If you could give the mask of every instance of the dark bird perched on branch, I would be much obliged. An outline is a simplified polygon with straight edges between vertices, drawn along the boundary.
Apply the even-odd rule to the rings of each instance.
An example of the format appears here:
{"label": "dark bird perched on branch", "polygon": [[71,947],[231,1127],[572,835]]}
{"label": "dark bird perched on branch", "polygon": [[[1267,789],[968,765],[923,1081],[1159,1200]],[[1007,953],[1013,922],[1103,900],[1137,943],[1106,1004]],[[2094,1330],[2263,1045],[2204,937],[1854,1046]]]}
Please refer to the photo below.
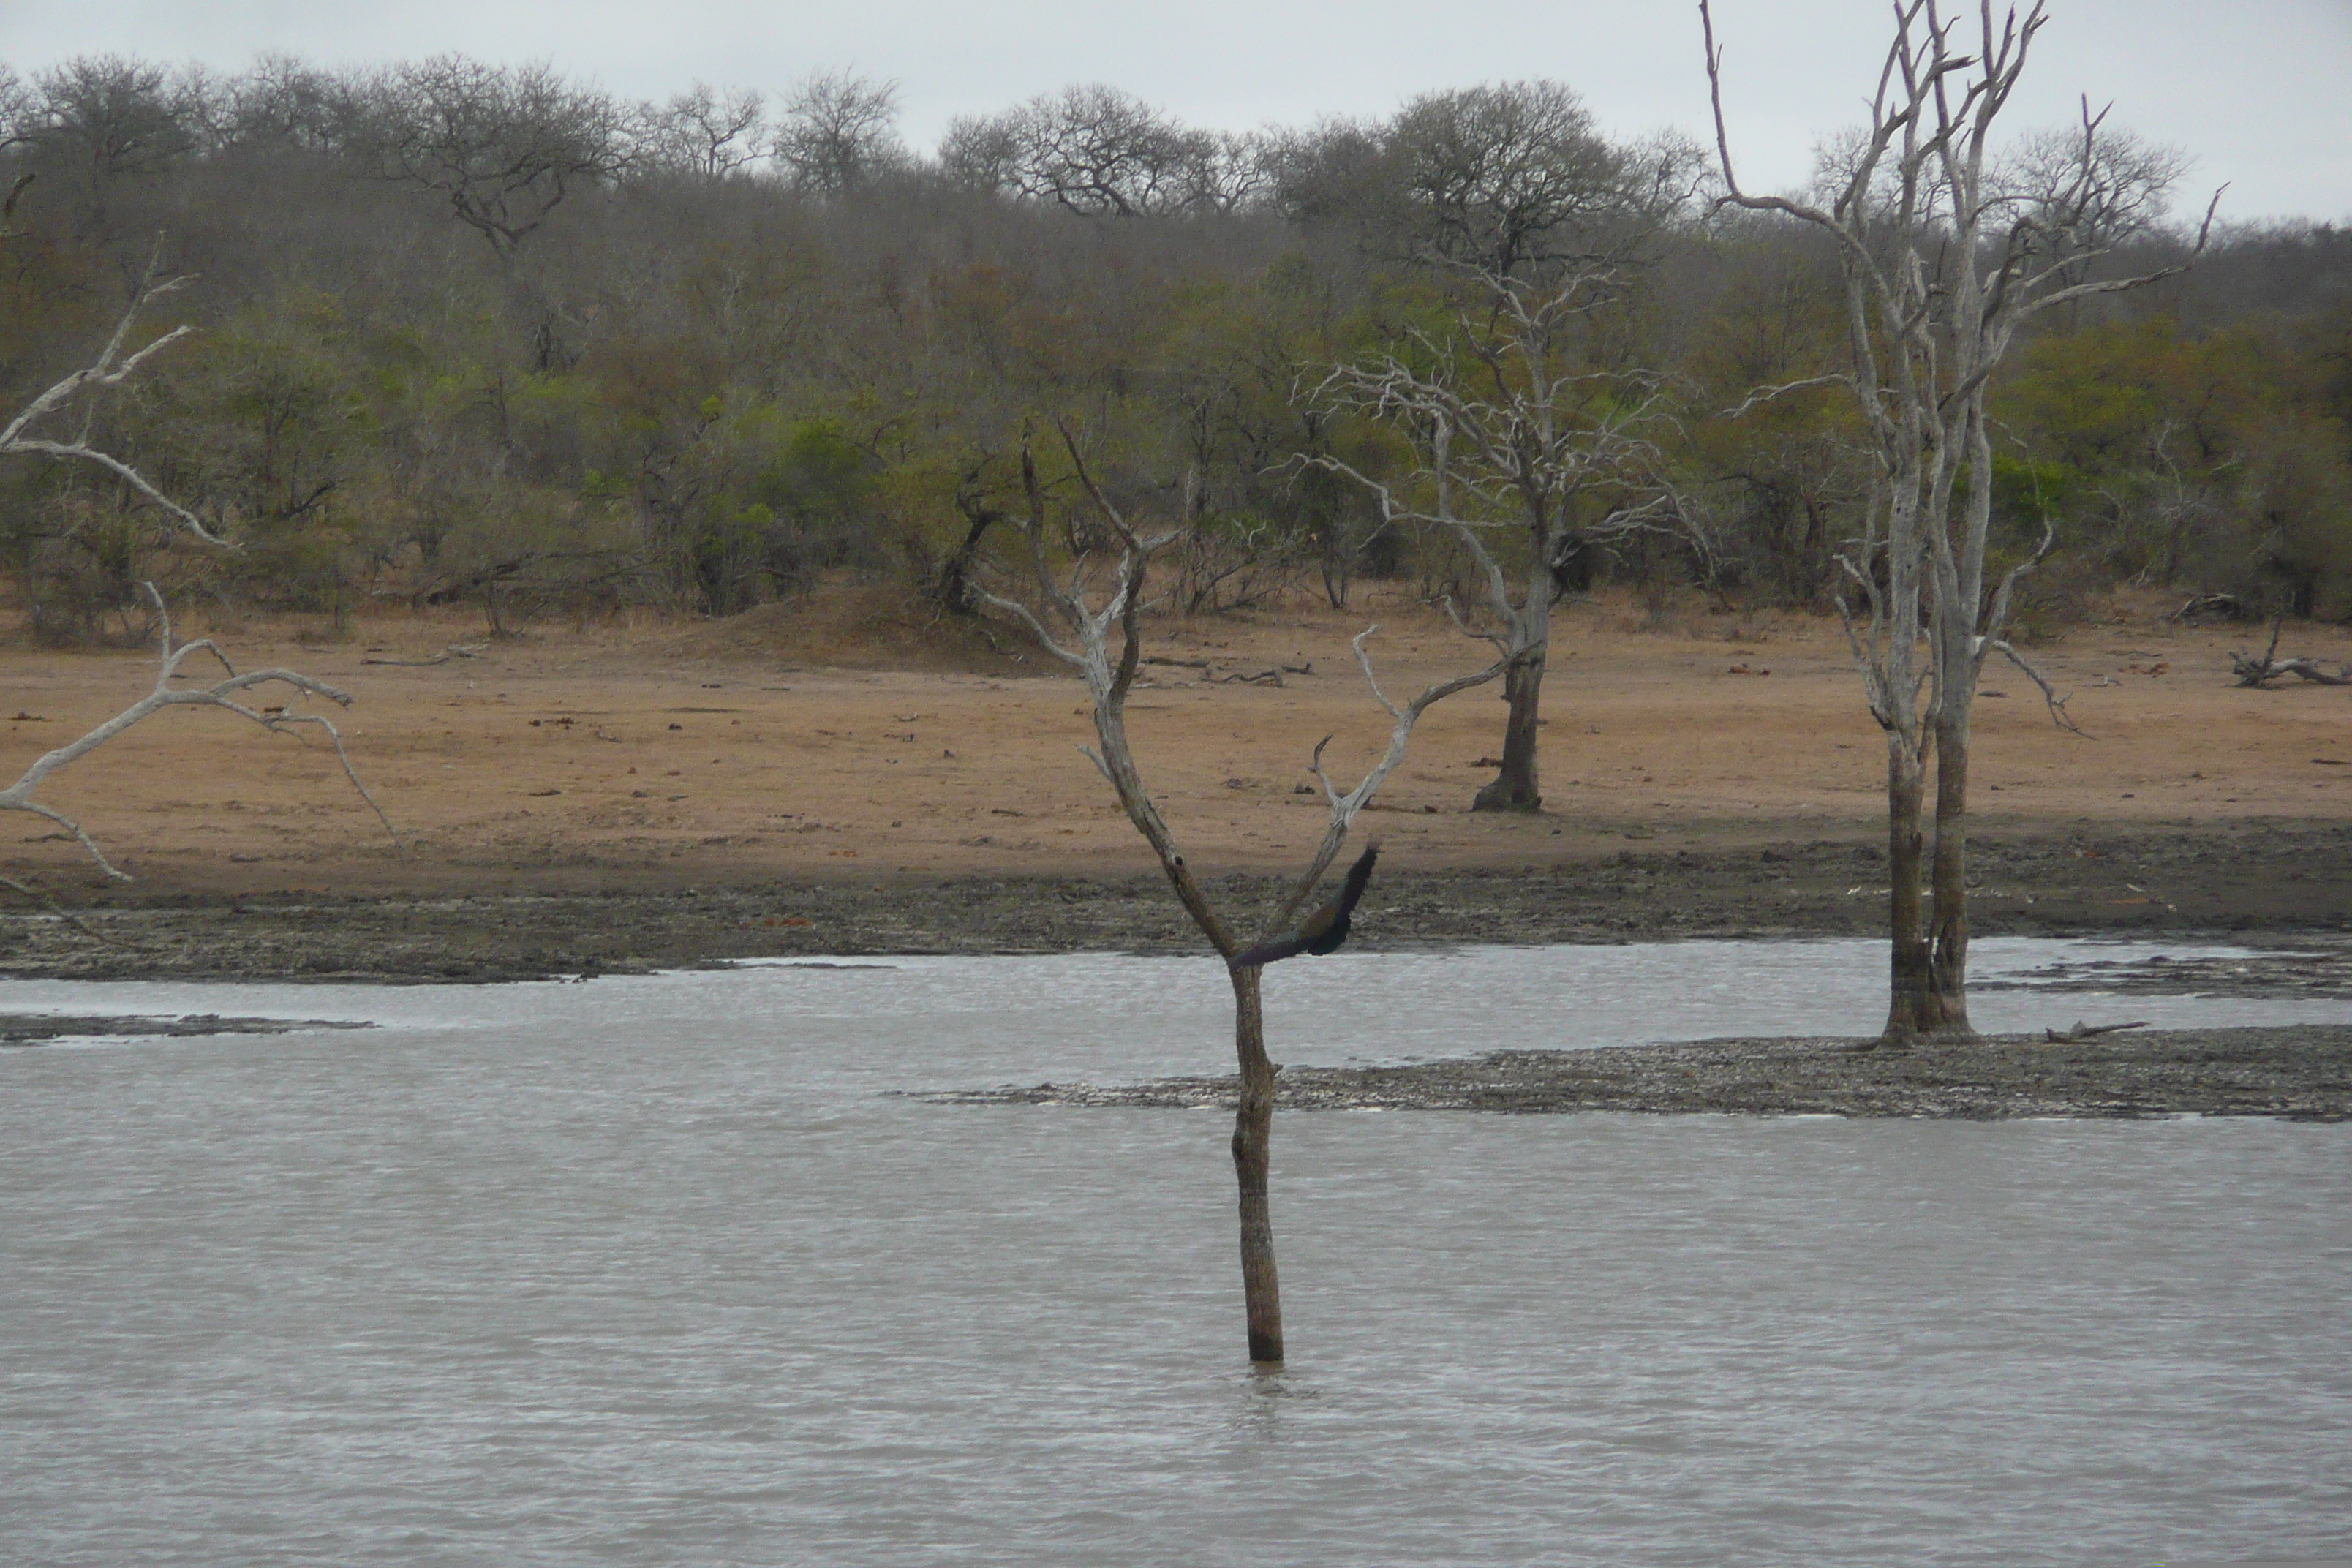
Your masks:
{"label": "dark bird perched on branch", "polygon": [[1350,930],[1350,914],[1364,893],[1379,850],[1378,842],[1370,844],[1349,869],[1339,896],[1307,918],[1295,932],[1252,946],[1231,962],[1235,968],[1265,964],[1302,953],[1328,954],[1342,945]]}

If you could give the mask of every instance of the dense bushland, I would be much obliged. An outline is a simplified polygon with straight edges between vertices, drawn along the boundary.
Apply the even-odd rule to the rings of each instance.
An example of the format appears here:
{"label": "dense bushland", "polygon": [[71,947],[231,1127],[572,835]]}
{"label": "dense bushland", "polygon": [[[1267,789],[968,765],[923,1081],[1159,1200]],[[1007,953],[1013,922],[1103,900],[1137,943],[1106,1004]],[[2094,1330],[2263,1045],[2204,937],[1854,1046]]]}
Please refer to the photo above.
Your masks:
{"label": "dense bushland", "polygon": [[[1735,408],[1755,389],[1834,372],[1845,352],[1832,257],[1791,226],[1710,209],[1701,158],[1671,140],[1612,143],[1564,89],[1536,82],[1429,95],[1385,120],[1234,137],[1181,125],[1111,89],[1080,88],[958,124],[928,157],[898,142],[887,89],[847,76],[813,78],[780,97],[693,89],[663,104],[627,104],[551,73],[446,58],[341,76],[277,59],[229,79],[105,57],[0,82],[0,411],[20,407],[101,342],[153,253],[195,280],[142,330],[201,329],[73,418],[245,549],[195,552],[105,469],[12,458],[0,471],[0,558],[41,636],[88,637],[126,613],[142,577],[218,601],[339,615],[373,596],[474,605],[499,629],[552,605],[645,604],[725,616],[845,572],[969,611],[1024,500],[1019,465],[1032,445],[1064,547],[1085,548],[1088,524],[1048,429],[1066,425],[1119,503],[1191,524],[1168,584],[1181,608],[1207,613],[1303,590],[1342,603],[1360,577],[1399,578],[1468,604],[1475,562],[1411,494],[1435,431],[1332,390],[1334,367],[1372,365],[1526,400],[1504,303],[1580,288],[1539,363],[1592,390],[1559,416],[1616,429],[1639,385],[1643,437],[1541,536],[1497,531],[1494,549],[1517,573],[1539,546],[1561,592],[1605,580],[1698,584],[1727,599],[1827,605],[1871,479],[1843,393],[1816,385]],[[1999,383],[2000,550],[2026,552],[2052,521],[2062,548],[2030,583],[2029,617],[2063,618],[2086,593],[2123,581],[2231,596],[2252,613],[2352,616],[2352,236],[2324,226],[2221,232],[2191,270],[2043,323]],[[2177,161],[2126,142],[2148,200],[2107,268],[2141,272],[2189,259],[2160,204]],[[1449,503],[1508,524],[1515,496],[1501,484]]]}

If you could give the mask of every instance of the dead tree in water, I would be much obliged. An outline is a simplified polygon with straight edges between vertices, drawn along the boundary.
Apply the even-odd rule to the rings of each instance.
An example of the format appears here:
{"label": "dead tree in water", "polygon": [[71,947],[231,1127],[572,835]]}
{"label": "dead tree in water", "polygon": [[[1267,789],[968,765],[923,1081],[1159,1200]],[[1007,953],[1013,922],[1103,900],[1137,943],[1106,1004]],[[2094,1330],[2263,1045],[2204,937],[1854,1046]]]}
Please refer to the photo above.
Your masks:
{"label": "dead tree in water", "polygon": [[[1744,192],[1732,168],[1711,10],[1700,1],[1725,204],[1792,217],[1826,236],[1838,254],[1850,363],[1844,373],[1755,392],[1742,408],[1804,385],[1843,384],[1862,413],[1874,469],[1864,532],[1840,564],[1869,610],[1866,627],[1847,622],[1871,711],[1886,736],[1891,898],[1889,1039],[1971,1034],[1967,1009],[1967,818],[1972,705],[1984,664],[1996,653],[2014,662],[2042,689],[2053,719],[2070,728],[2060,698],[2004,637],[2015,584],[2050,552],[2053,534],[1988,588],[1987,557],[1996,473],[1987,389],[2021,327],[2038,314],[2092,295],[2138,288],[2180,269],[2086,280],[2087,269],[2153,226],[2176,165],[2104,125],[2086,102],[2079,127],[2005,165],[1990,158],[1989,142],[2045,18],[2040,3],[1997,24],[1991,0],[1980,0],[1979,48],[1960,53],[1936,0],[1899,0],[1868,126],[1826,161],[1827,205]],[[1921,828],[1927,768],[1937,772],[1932,866]]]}
{"label": "dead tree in water", "polygon": [[[1087,683],[1098,746],[1086,752],[1110,784],[1131,822],[1150,846],[1181,903],[1228,966],[1234,999],[1240,1087],[1232,1151],[1239,1186],[1240,1243],[1250,1357],[1254,1363],[1280,1363],[1284,1349],[1268,1192],[1272,1116],[1277,1068],[1267,1056],[1264,1035],[1260,966],[1234,963],[1255,943],[1235,934],[1206,898],[1142,781],[1125,728],[1125,706],[1143,655],[1139,621],[1146,576],[1154,553],[1181,537],[1181,530],[1141,534],[1096,485],[1068,429],[1060,432],[1079,481],[1118,550],[1107,571],[1081,552],[1066,582],[1057,580],[1046,556],[1046,504],[1032,455],[1024,447],[1021,468],[1028,516],[1020,521],[1044,616],[1025,604],[981,589],[982,599],[1023,621],[1049,652],[1077,669]],[[1289,930],[1339,850],[1356,816],[1404,756],[1411,731],[1422,714],[1437,700],[1501,675],[1504,663],[1431,686],[1401,709],[1378,686],[1364,644],[1377,626],[1356,636],[1351,645],[1373,693],[1393,721],[1386,751],[1354,787],[1342,793],[1322,771],[1323,742],[1316,746],[1311,767],[1323,790],[1329,816],[1318,848],[1265,934]]]}

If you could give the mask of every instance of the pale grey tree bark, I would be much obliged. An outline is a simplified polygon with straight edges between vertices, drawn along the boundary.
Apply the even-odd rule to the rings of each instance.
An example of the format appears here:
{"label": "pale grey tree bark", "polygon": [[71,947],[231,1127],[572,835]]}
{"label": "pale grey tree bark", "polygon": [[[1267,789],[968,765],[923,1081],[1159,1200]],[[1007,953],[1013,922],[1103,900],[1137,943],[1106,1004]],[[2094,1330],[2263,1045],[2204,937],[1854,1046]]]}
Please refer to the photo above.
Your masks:
{"label": "pale grey tree bark", "polygon": [[1597,367],[1578,353],[1575,342],[1588,315],[1610,304],[1622,281],[1614,266],[1577,267],[1540,283],[1495,273],[1482,275],[1484,313],[1465,316],[1444,340],[1421,335],[1411,361],[1398,355],[1332,370],[1316,391],[1320,401],[1391,424],[1413,454],[1411,472],[1391,482],[1329,456],[1308,460],[1354,480],[1374,494],[1385,521],[1432,527],[1452,537],[1472,559],[1480,588],[1478,636],[1494,644],[1504,661],[1507,717],[1499,773],[1474,799],[1474,810],[1536,811],[1542,802],[1536,744],[1553,612],[1580,552],[1603,550],[1638,531],[1675,528],[1682,517],[1674,494],[1656,478],[1663,465],[1653,434],[1665,416],[1662,378],[1650,373]]}
{"label": "pale grey tree bark", "polygon": [[[1074,469],[1116,549],[1110,562],[1098,563],[1082,552],[1058,578],[1048,557],[1046,504],[1032,452],[1024,442],[1021,472],[1029,512],[1021,522],[1037,606],[982,589],[978,596],[1024,624],[1051,654],[1079,671],[1089,695],[1097,745],[1085,751],[1113,788],[1129,820],[1150,846],[1173,889],[1196,926],[1228,963],[1235,1006],[1235,1036],[1240,1087],[1232,1151],[1239,1190],[1240,1239],[1249,1358],[1255,1363],[1277,1364],[1286,1359],[1269,1195],[1272,1116],[1278,1068],[1266,1054],[1259,966],[1233,964],[1254,942],[1236,935],[1203,892],[1145,784],[1126,731],[1126,704],[1142,658],[1141,608],[1151,558],[1181,536],[1181,527],[1148,533],[1139,531],[1095,482],[1068,428],[1059,432]],[[1377,626],[1358,635],[1350,644],[1374,696],[1393,721],[1386,751],[1354,786],[1343,792],[1323,773],[1322,755],[1329,737],[1315,748],[1311,768],[1324,793],[1328,817],[1318,851],[1265,934],[1290,930],[1377,788],[1403,760],[1413,725],[1434,702],[1501,675],[1503,663],[1432,685],[1401,708],[1381,691],[1364,645]]]}
{"label": "pale grey tree bark", "polygon": [[[1953,41],[1961,21],[1933,0],[1900,0],[1866,128],[1832,152],[1819,199],[1757,195],[1741,188],[1730,153],[1711,9],[1701,2],[1724,203],[1795,218],[1832,238],[1839,258],[1850,368],[1837,375],[1758,391],[1749,403],[1823,380],[1846,386],[1864,416],[1875,468],[1864,533],[1841,563],[1868,616],[1847,621],[1871,712],[1886,736],[1891,903],[1889,1039],[1967,1036],[1967,831],[1972,704],[1985,661],[1998,654],[2016,663],[2042,690],[2053,719],[2071,729],[2061,698],[2005,637],[2014,585],[2049,552],[2053,535],[1987,588],[1995,450],[1985,404],[1992,378],[2028,321],[2079,299],[2145,286],[2179,268],[2098,279],[2085,270],[2149,227],[2175,164],[2109,156],[2113,140],[2089,108],[2063,144],[2045,138],[2006,164],[1991,142],[2046,16],[2039,0],[2022,16],[1979,0],[1973,52]],[[1937,776],[1932,852],[1922,832],[1926,778],[1931,761]]]}

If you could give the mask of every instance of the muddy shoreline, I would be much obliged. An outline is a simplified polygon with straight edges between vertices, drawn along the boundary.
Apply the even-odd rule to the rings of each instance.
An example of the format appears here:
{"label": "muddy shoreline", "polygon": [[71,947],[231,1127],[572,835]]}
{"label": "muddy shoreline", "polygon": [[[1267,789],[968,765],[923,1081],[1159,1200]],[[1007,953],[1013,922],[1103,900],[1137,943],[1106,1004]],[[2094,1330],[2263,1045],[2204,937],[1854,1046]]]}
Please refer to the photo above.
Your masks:
{"label": "muddy shoreline", "polygon": [[[73,903],[79,927],[20,901],[0,910],[0,978],[184,978],[394,983],[521,980],[562,974],[638,973],[743,958],[903,953],[987,955],[1061,952],[1203,952],[1202,942],[1158,876],[919,879],[848,876],[654,890],[488,890],[415,897],[206,893],[131,889]],[[1383,867],[1357,918],[1353,943],[1370,951],[1468,943],[1603,942],[1675,939],[1874,936],[1885,930],[1884,851],[1867,841],[1792,838],[1759,847],[1690,849],[1643,838],[1610,851],[1517,868],[1421,871]],[[2255,822],[2135,833],[2089,827],[1980,838],[1973,847],[1975,930],[1981,935],[2221,936],[2264,947],[2352,927],[2352,824]],[[1248,929],[1270,916],[1282,887],[1274,877],[1210,877],[1213,896]]]}
{"label": "muddy shoreline", "polygon": [[[1277,1108],[1291,1110],[1404,1110],[1542,1114],[1590,1111],[1986,1120],[2032,1118],[2142,1119],[2195,1114],[2331,1121],[2352,1120],[2352,1025],[2150,1032],[2056,1044],[2040,1037],[2003,1037],[1900,1049],[1848,1038],[1734,1038],[1678,1045],[1506,1053],[1404,1066],[1357,1068],[1286,1068],[1278,1079]],[[1129,1085],[1055,1084],[919,1096],[937,1103],[1230,1110],[1234,1102],[1234,1079],[1179,1078]]]}
{"label": "muddy shoreline", "polygon": [[140,1038],[192,1038],[235,1035],[274,1036],[317,1030],[352,1030],[374,1028],[373,1023],[331,1020],[292,1020],[214,1015],[147,1016],[94,1016],[49,1014],[0,1014],[0,1047],[35,1047],[67,1039],[119,1037]]}

